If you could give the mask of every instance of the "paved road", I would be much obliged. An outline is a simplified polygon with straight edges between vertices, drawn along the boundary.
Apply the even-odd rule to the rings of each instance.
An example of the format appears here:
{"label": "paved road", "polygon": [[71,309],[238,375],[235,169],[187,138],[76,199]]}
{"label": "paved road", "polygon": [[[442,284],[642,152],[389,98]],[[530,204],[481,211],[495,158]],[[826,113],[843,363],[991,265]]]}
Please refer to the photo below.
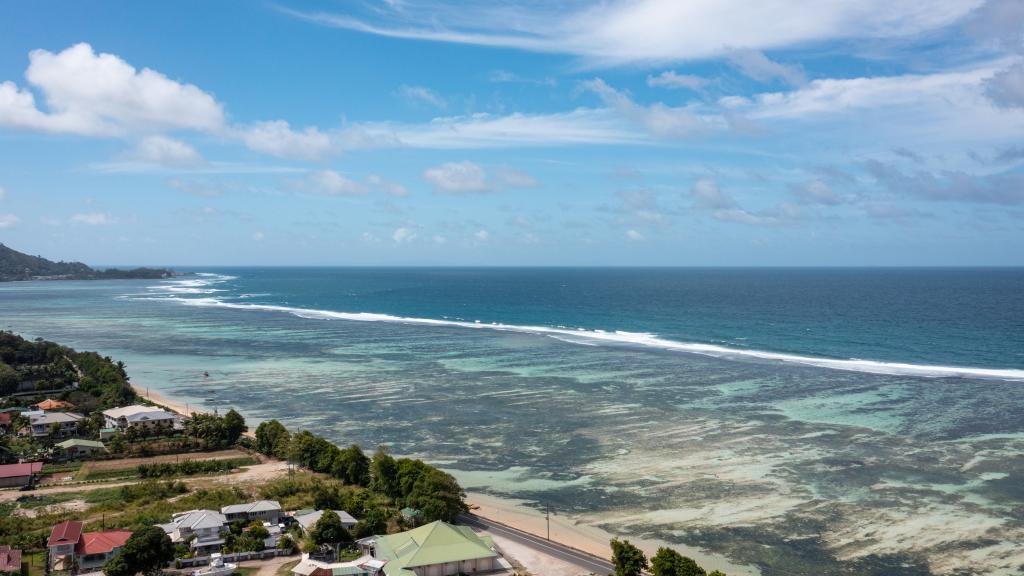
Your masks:
{"label": "paved road", "polygon": [[541,537],[471,514],[463,514],[458,517],[459,523],[484,530],[509,539],[566,562],[577,565],[598,575],[606,575],[614,573],[614,567],[609,561]]}

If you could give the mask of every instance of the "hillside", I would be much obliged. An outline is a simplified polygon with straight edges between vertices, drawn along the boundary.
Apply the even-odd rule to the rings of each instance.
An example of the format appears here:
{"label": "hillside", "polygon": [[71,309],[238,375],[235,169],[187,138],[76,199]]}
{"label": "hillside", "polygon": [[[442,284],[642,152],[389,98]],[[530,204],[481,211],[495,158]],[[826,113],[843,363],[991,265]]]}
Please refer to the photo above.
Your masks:
{"label": "hillside", "polygon": [[165,269],[139,268],[128,270],[111,269],[103,270],[96,270],[81,262],[55,262],[39,256],[33,256],[19,252],[0,243],[0,281],[35,280],[43,279],[62,280],[121,279],[153,279],[166,278],[174,275],[173,271]]}

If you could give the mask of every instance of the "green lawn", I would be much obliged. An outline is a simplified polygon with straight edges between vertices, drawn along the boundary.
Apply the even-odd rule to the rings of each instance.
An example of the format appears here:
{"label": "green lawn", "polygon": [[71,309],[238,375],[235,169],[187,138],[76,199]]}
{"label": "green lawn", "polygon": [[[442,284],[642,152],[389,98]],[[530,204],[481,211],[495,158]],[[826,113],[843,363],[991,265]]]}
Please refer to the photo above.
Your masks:
{"label": "green lawn", "polygon": [[238,576],[251,576],[257,572],[258,572],[259,568],[255,567],[240,567],[235,570],[234,574]]}

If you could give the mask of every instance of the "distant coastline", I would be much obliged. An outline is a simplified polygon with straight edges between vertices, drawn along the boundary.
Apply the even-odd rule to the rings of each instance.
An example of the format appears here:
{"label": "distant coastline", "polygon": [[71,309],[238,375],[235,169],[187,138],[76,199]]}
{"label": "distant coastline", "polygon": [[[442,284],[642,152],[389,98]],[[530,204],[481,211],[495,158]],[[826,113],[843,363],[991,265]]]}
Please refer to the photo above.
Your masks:
{"label": "distant coastline", "polygon": [[163,268],[138,267],[131,269],[110,268],[102,270],[95,269],[81,262],[57,262],[38,256],[27,255],[0,243],[0,282],[51,280],[92,280],[135,279],[145,280],[164,279],[186,274]]}

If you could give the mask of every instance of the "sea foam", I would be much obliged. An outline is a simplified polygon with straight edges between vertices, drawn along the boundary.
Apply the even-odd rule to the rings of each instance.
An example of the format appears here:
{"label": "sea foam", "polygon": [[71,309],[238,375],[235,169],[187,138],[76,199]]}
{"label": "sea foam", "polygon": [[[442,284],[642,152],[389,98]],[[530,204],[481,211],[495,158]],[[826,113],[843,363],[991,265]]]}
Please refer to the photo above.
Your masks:
{"label": "sea foam", "polygon": [[409,325],[448,327],[513,332],[549,336],[568,343],[584,345],[615,345],[691,353],[726,359],[752,359],[764,361],[790,363],[829,369],[878,374],[942,378],[974,378],[1024,381],[1024,370],[928,365],[855,359],[838,359],[747,349],[736,349],[718,345],[693,342],[680,342],[659,337],[653,333],[578,329],[443,319],[408,317],[380,313],[335,311],[265,304],[230,302],[210,296],[191,298],[181,297],[182,293],[211,293],[215,290],[208,286],[235,279],[233,275],[204,274],[200,279],[166,281],[155,287],[156,291],[163,290],[166,295],[140,299],[172,301],[191,306],[210,307],[291,314],[304,319],[397,323]]}

